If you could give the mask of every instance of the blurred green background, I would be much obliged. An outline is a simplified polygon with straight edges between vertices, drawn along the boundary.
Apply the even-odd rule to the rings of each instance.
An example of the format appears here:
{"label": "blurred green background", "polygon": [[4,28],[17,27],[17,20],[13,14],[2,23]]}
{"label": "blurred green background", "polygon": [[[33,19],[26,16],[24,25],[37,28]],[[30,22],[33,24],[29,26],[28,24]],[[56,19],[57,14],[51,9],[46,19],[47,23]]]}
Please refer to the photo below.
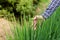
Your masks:
{"label": "blurred green background", "polygon": [[15,20],[20,20],[21,22],[21,17],[22,19],[24,14],[25,16],[25,17],[28,21],[28,17],[30,14],[31,18],[38,14],[42,13],[46,8],[47,6],[50,2],[50,0],[0,0],[0,17],[1,17],[11,20],[9,21],[13,21],[13,18],[17,19]]}

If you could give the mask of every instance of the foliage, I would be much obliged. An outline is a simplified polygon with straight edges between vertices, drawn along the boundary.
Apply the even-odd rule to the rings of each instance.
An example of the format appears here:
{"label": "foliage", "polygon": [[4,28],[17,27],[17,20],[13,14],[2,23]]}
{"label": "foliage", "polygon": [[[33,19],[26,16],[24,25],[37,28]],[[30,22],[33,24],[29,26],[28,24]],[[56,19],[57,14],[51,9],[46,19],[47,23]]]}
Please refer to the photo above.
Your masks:
{"label": "foliage", "polygon": [[[0,0],[0,10],[3,11],[1,10],[5,10],[10,13],[7,14],[6,12],[6,15],[11,14],[12,15],[13,13],[17,20],[18,19],[22,16],[25,15],[28,17],[28,15],[31,15],[32,18],[36,13],[36,10],[39,4],[40,5],[40,2],[43,2],[40,0]],[[5,14],[4,12],[3,16]],[[1,12],[0,14],[2,14]],[[46,2],[45,1],[45,3],[46,3]],[[40,7],[41,6],[39,6],[39,7]]]}
{"label": "foliage", "polygon": [[[60,15],[60,7],[59,7],[50,18],[43,22],[42,27],[39,23],[38,21],[37,28],[35,31],[33,28],[33,26],[31,26],[31,22],[32,22],[31,18],[29,16],[29,23],[26,23],[25,16],[24,19],[24,23],[22,27],[21,28],[18,24],[16,27],[14,27],[13,31],[12,29],[13,35],[13,39],[12,37],[8,35],[8,40],[60,40],[60,17],[59,19]],[[58,13],[58,14],[57,15],[57,13]]]}
{"label": "foliage", "polygon": [[1,10],[0,11],[0,18],[10,19],[8,20],[13,21],[14,21],[14,14],[9,12],[9,11],[3,9]]}

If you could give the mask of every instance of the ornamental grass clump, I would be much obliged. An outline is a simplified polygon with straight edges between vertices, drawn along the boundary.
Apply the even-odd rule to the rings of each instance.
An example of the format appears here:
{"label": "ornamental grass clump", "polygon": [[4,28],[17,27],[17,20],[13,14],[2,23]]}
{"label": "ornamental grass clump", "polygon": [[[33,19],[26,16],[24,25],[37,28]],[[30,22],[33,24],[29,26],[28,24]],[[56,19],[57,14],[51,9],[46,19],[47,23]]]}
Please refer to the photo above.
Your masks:
{"label": "ornamental grass clump", "polygon": [[41,26],[40,24],[40,20],[37,24],[37,28],[38,29],[34,30],[32,24],[31,26],[32,22],[32,20],[29,16],[29,22],[27,24],[27,21],[26,21],[24,16],[24,24],[20,25],[16,24],[16,25],[17,26],[12,28],[13,37],[12,37],[8,35],[7,36],[7,40],[60,40],[60,7],[58,7],[58,8],[50,18],[49,17],[46,21],[45,20]]}

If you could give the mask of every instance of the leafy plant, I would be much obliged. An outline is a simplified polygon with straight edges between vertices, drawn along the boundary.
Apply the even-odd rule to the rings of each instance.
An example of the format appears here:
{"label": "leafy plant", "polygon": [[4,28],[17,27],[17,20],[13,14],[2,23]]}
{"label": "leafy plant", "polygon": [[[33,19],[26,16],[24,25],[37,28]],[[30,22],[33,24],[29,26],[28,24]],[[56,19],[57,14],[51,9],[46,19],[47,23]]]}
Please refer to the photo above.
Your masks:
{"label": "leafy plant", "polygon": [[10,35],[10,38],[8,34],[8,40],[60,40],[60,17],[59,19],[60,15],[60,11],[59,13],[60,8],[60,7],[59,7],[50,18],[43,22],[42,27],[38,22],[37,25],[37,29],[35,30],[34,31],[33,26],[31,26],[32,21],[30,17],[29,18],[29,23],[25,23],[27,22],[25,19],[25,15],[24,18],[24,23],[21,27],[18,25],[12,29],[13,34],[13,38],[12,39]]}
{"label": "leafy plant", "polygon": [[[23,18],[23,14],[24,15],[28,16],[25,18],[29,19],[27,18],[30,14],[32,18],[36,13],[36,9],[39,7],[37,6],[43,1],[39,0],[0,0],[0,10],[4,10],[3,9],[7,11],[8,12],[10,13],[8,14],[14,14],[14,15],[17,20],[22,18],[20,17],[22,16]],[[42,6],[42,5],[38,6],[40,7]],[[2,14],[1,12],[0,14]],[[6,15],[8,15],[7,13]],[[46,3],[46,2],[45,1],[45,3]],[[43,8],[41,8],[41,9],[42,9]]]}

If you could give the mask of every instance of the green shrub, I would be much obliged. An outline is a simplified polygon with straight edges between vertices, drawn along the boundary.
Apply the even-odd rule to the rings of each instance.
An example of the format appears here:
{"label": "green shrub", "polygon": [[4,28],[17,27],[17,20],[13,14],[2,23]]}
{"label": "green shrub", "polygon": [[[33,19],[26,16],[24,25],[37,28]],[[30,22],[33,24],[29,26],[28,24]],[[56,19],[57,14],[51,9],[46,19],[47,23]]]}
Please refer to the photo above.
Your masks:
{"label": "green shrub", "polygon": [[14,21],[14,14],[9,12],[9,11],[3,9],[1,10],[0,11],[0,18],[5,18],[11,21]]}
{"label": "green shrub", "polygon": [[[0,10],[3,10],[4,9],[4,10],[7,10],[7,12],[9,12],[9,14],[12,14],[13,13],[16,18],[16,19],[18,18],[19,19],[21,16],[26,15],[28,17],[28,15],[31,15],[32,18],[36,14],[36,10],[38,8],[38,5],[40,5],[39,7],[41,7],[42,5],[40,5],[40,2],[44,2],[40,0],[0,0]],[[2,14],[1,12],[0,14]],[[6,15],[8,15],[7,13]],[[46,3],[46,2],[45,2]],[[41,8],[42,9],[42,8]],[[5,13],[4,13],[5,14]]]}

